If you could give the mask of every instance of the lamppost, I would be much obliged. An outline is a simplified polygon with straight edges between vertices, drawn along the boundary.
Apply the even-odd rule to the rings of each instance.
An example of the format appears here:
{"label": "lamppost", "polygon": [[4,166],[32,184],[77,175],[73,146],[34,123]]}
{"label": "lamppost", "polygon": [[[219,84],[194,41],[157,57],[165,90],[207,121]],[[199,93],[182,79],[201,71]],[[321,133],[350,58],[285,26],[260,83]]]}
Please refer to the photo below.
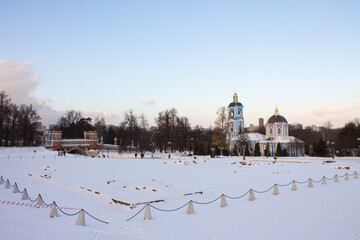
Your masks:
{"label": "lamppost", "polygon": [[333,142],[327,141],[328,146],[330,146],[331,153],[332,157],[333,160],[334,158],[334,154],[335,156],[334,152],[334,148],[335,142]]}
{"label": "lamppost", "polygon": [[100,157],[103,157],[104,156],[103,151],[103,136],[101,136],[101,144],[102,156]]}
{"label": "lamppost", "polygon": [[152,157],[153,159],[154,149],[155,143],[150,143],[150,148],[152,152]]}
{"label": "lamppost", "polygon": [[213,142],[212,145],[210,149],[211,149],[211,158],[215,158],[215,146]]}
{"label": "lamppost", "polygon": [[168,144],[168,149],[170,149],[169,152],[168,158],[171,158],[171,141],[169,141]]}
{"label": "lamppost", "polygon": [[192,152],[191,154],[192,150],[192,146],[193,138],[190,138],[189,153],[190,151],[189,156],[192,156]]}

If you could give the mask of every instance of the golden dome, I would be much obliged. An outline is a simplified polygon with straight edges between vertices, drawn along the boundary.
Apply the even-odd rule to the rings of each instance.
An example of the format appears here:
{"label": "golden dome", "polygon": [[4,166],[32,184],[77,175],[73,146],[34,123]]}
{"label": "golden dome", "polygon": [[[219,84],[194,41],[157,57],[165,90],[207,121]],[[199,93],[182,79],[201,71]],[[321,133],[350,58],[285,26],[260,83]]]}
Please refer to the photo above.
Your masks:
{"label": "golden dome", "polygon": [[236,91],[233,96],[233,98],[238,98],[238,97],[236,93]]}

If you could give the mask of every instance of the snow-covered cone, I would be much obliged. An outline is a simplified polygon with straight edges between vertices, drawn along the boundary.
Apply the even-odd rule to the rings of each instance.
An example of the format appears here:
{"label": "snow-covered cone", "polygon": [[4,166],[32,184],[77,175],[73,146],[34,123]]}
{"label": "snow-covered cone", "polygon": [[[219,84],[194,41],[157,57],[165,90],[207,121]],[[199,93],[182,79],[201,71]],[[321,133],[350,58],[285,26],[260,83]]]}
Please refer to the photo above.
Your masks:
{"label": "snow-covered cone", "polygon": [[347,172],[345,175],[345,179],[344,177],[345,180],[349,180],[349,177]]}
{"label": "snow-covered cone", "polygon": [[250,189],[249,196],[249,201],[254,201],[255,200],[255,196],[252,189]]}
{"label": "snow-covered cone", "polygon": [[194,209],[193,202],[191,201],[189,201],[188,207],[186,213],[189,214],[194,214]]}
{"label": "snow-covered cone", "polygon": [[148,203],[145,208],[144,219],[144,220],[148,220],[146,219],[150,220],[151,218],[151,216],[150,207]]}
{"label": "snow-covered cone", "polygon": [[326,184],[326,179],[324,175],[322,179],[322,184]]}
{"label": "snow-covered cone", "polygon": [[9,189],[10,188],[10,184],[8,178],[7,181],[5,183],[5,189]]}
{"label": "snow-covered cone", "polygon": [[22,195],[21,200],[28,200],[29,199],[28,196],[26,188],[25,187]]}
{"label": "snow-covered cone", "polygon": [[18,188],[17,183],[15,183],[13,187],[13,193],[20,193],[19,189]]}
{"label": "snow-covered cone", "polygon": [[86,226],[85,220],[85,216],[84,211],[82,208],[78,215],[77,222],[76,220],[76,225],[82,226]]}
{"label": "snow-covered cone", "polygon": [[2,176],[0,178],[0,185],[3,184],[4,184],[4,180]]}
{"label": "snow-covered cone", "polygon": [[49,214],[50,218],[58,217],[58,212],[56,207],[52,207],[50,211],[50,216]]}
{"label": "snow-covered cone", "polygon": [[291,186],[291,190],[294,191],[298,190],[297,189],[296,184],[294,179]]}
{"label": "snow-covered cone", "polygon": [[339,176],[335,175],[334,180],[334,182],[339,182],[338,177]]}
{"label": "snow-covered cone", "polygon": [[358,175],[356,171],[354,173],[354,179],[358,179]]}
{"label": "snow-covered cone", "polygon": [[220,207],[224,207],[228,206],[227,203],[226,199],[224,195],[224,194],[221,196]]}
{"label": "snow-covered cone", "polygon": [[35,206],[39,208],[41,205],[44,205],[44,203],[41,195],[39,194],[36,200]]}
{"label": "snow-covered cone", "polygon": [[311,177],[308,182],[307,188],[308,187],[313,187],[313,186],[312,182]]}
{"label": "snow-covered cone", "polygon": [[278,195],[279,193],[278,188],[276,183],[274,186],[273,193],[273,195]]}

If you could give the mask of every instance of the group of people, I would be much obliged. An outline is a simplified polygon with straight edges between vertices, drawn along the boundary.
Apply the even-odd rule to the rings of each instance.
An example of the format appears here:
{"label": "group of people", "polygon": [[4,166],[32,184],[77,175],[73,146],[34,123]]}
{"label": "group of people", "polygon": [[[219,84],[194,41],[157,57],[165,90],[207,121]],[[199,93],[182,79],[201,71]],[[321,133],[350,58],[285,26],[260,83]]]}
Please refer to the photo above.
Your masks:
{"label": "group of people", "polygon": [[[143,160],[145,153],[143,151],[139,153],[141,154],[140,155]],[[137,153],[135,153],[135,158],[137,158]]]}

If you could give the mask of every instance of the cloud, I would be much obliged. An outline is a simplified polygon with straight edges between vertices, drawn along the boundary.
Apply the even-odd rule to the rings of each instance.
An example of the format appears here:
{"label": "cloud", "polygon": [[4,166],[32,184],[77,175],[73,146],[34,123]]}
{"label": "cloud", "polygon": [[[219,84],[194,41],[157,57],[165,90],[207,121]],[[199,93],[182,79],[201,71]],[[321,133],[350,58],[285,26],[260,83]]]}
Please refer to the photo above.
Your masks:
{"label": "cloud", "polygon": [[349,112],[349,107],[343,104],[342,105],[329,107],[324,106],[320,106],[314,107],[311,111],[311,113],[316,115],[319,116],[334,115],[345,114]]}
{"label": "cloud", "polygon": [[318,126],[323,126],[327,121],[331,121],[334,125],[334,127],[341,127],[347,122],[353,118],[353,114],[350,108],[346,105],[342,104],[342,105],[327,107],[329,106],[316,106],[307,112],[298,112],[290,117],[289,119],[292,119],[293,122],[298,122],[306,126],[314,124]]}
{"label": "cloud", "polygon": [[98,109],[98,110],[82,112],[83,117],[88,117],[92,118],[92,123],[94,124],[96,119],[99,119],[104,118],[106,122],[106,124],[119,125],[121,119],[118,115],[103,111]]}
{"label": "cloud", "polygon": [[27,61],[9,60],[11,61],[4,60],[0,60],[0,89],[5,91],[11,98],[12,102],[19,104],[32,104],[38,112],[42,119],[41,121],[46,125],[51,123],[55,123],[62,114],[62,113],[55,110],[51,108],[47,103],[52,101],[45,98],[37,98],[30,96],[30,93],[35,90],[39,83],[39,76],[33,72],[33,68],[29,62]]}
{"label": "cloud", "polygon": [[356,108],[359,109],[360,109],[360,102],[359,100],[356,104]]}
{"label": "cloud", "polygon": [[34,90],[38,84],[39,80],[39,76],[34,73],[30,64],[26,61],[18,61],[12,60],[10,61],[0,60],[0,88],[6,91],[11,97],[14,101],[19,102],[25,102],[29,96],[29,92]]}
{"label": "cloud", "polygon": [[149,105],[154,105],[155,103],[156,102],[152,99],[145,99],[147,100],[143,100],[142,103],[142,104]]}

